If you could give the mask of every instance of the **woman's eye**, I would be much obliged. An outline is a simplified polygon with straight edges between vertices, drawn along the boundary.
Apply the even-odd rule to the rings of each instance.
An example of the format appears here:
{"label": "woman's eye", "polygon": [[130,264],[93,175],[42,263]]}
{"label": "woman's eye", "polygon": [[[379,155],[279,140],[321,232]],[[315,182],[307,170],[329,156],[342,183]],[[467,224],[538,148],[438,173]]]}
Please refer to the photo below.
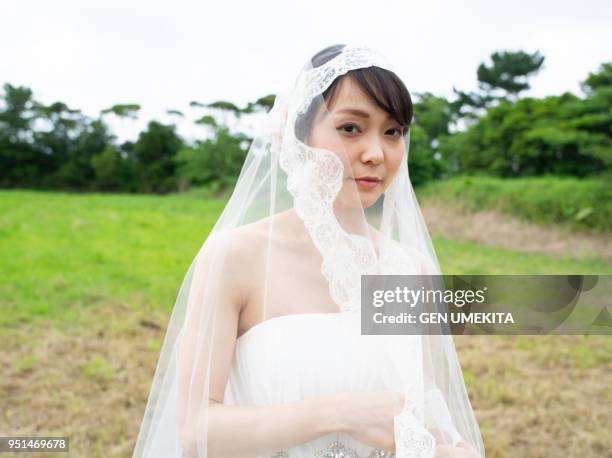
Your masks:
{"label": "woman's eye", "polygon": [[[340,127],[340,129],[344,130],[344,132],[350,133],[354,133],[359,130],[357,125],[353,124],[345,124]],[[348,130],[348,129],[352,129],[353,130]]]}
{"label": "woman's eye", "polygon": [[[352,134],[356,133],[360,131],[359,127],[355,124],[351,123],[347,123],[339,127],[339,129],[346,133],[351,134]],[[401,129],[399,128],[393,128],[389,130],[386,132],[391,132],[396,137],[401,137],[403,133]]]}

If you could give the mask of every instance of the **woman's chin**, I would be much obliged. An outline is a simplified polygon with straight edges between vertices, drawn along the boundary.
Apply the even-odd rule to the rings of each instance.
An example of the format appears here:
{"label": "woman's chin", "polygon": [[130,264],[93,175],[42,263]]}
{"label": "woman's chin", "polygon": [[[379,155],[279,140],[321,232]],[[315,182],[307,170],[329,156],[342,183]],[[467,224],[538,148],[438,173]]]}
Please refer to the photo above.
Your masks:
{"label": "woman's chin", "polygon": [[343,186],[338,196],[338,201],[342,203],[345,206],[351,208],[368,208],[374,204],[380,197],[382,193],[378,189],[362,190],[355,186],[354,181],[351,186]]}
{"label": "woman's chin", "polygon": [[359,190],[360,205],[365,209],[375,204],[382,194],[378,189],[381,188],[380,183],[375,189],[365,190]]}
{"label": "woman's chin", "polygon": [[341,201],[345,207],[352,208],[360,208],[366,209],[373,205],[377,201],[380,196],[380,193],[359,192],[359,199],[355,196],[349,199],[341,199]]}
{"label": "woman's chin", "polygon": [[376,193],[376,195],[367,193],[360,193],[361,204],[362,208],[366,209],[373,205],[378,199],[380,195],[379,193]]}

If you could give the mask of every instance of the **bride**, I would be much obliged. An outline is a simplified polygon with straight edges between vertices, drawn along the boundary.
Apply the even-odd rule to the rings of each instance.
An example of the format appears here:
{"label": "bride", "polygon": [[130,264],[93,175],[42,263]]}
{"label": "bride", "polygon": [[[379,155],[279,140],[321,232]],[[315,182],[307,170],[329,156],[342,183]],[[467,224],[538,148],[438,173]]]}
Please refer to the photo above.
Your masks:
{"label": "bride", "polygon": [[291,458],[474,457],[484,456],[483,442],[464,385],[460,366],[450,335],[361,335],[361,275],[420,275],[425,286],[429,275],[441,272],[408,175],[408,147],[413,108],[408,90],[381,52],[362,45],[333,45],[319,52],[306,62],[292,86],[277,95],[275,103],[253,140],[232,196],[185,276],[169,323],[133,457],[287,457]]}

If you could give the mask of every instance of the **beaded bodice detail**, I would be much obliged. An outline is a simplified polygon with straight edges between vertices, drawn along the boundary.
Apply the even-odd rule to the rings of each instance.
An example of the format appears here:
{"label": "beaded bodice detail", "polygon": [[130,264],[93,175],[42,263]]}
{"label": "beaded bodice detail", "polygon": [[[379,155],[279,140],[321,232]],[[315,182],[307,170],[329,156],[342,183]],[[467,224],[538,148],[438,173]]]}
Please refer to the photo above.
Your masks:
{"label": "beaded bodice detail", "polygon": [[[355,450],[345,446],[341,441],[333,441],[327,448],[316,452],[313,458],[395,458],[395,454],[393,452],[389,452],[378,449],[374,449],[367,457],[359,456]],[[271,457],[272,458],[292,458],[287,452],[281,451]]]}

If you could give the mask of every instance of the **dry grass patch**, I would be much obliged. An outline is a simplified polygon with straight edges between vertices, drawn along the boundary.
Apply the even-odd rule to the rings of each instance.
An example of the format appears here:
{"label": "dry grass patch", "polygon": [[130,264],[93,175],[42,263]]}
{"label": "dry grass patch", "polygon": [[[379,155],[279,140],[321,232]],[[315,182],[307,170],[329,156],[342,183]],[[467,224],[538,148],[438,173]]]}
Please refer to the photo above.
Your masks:
{"label": "dry grass patch", "polygon": [[[78,322],[58,328],[35,327],[12,331],[3,336],[4,351],[0,354],[3,374],[0,384],[0,404],[6,406],[0,414],[0,430],[11,435],[64,435],[70,437],[71,457],[130,457],[144,411],[168,316],[160,312],[137,313],[122,303],[108,303],[80,314]],[[488,457],[548,457],[552,456],[593,457],[611,456],[612,442],[609,432],[612,422],[609,406],[612,395],[610,377],[612,347],[607,336],[556,336],[526,337],[454,336],[471,400],[483,433]],[[56,458],[57,454],[40,454],[31,456]],[[28,454],[14,454],[15,458],[23,458]]]}
{"label": "dry grass patch", "polygon": [[556,226],[543,226],[527,223],[520,220],[493,210],[485,210],[474,213],[464,212],[454,209],[441,206],[428,201],[422,207],[422,212],[430,232],[440,234],[450,239],[474,242],[480,244],[510,249],[523,252],[534,253],[556,256],[566,256],[577,259],[583,258],[600,259],[612,263],[612,243],[609,236],[601,234],[594,234],[573,232]]}

